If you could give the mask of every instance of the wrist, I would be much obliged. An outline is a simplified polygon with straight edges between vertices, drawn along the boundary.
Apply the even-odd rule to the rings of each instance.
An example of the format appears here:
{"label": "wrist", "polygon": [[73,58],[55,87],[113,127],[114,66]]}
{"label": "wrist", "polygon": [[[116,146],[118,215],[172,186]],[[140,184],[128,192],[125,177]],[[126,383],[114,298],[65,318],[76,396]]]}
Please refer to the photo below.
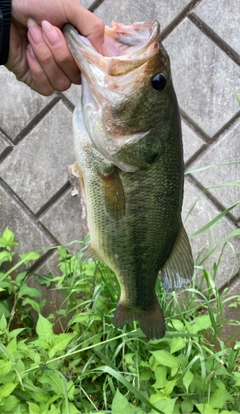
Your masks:
{"label": "wrist", "polygon": [[8,59],[9,46],[10,34],[11,9],[11,0],[0,0],[0,65],[2,65],[6,63]]}

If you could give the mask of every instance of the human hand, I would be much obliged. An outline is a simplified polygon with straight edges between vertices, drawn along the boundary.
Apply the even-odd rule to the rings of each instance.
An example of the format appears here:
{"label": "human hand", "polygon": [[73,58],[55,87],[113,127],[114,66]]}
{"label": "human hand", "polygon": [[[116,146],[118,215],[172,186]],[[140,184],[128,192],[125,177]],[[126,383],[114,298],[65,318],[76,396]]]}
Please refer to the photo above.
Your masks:
{"label": "human hand", "polygon": [[64,37],[60,29],[67,23],[71,23],[83,35],[88,38],[97,50],[101,52],[101,46],[103,42],[104,32],[104,26],[103,21],[87,10],[76,0],[12,0],[12,16],[10,36],[10,44],[8,60],[6,66],[10,70],[15,73],[17,79],[24,82],[34,90],[44,95],[50,95],[56,90],[63,91],[69,88],[71,83],[80,84],[80,72],[68,48]]}

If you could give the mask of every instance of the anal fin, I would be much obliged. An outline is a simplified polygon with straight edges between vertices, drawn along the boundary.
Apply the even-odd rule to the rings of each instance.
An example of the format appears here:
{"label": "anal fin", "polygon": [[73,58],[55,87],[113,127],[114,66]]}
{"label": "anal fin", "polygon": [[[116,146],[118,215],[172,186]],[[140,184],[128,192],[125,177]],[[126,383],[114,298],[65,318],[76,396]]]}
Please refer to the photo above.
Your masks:
{"label": "anal fin", "polygon": [[164,264],[161,269],[161,277],[164,288],[166,291],[170,291],[181,288],[189,284],[192,278],[194,270],[194,265],[193,261],[191,248],[187,234],[182,224],[172,250],[168,258]]}

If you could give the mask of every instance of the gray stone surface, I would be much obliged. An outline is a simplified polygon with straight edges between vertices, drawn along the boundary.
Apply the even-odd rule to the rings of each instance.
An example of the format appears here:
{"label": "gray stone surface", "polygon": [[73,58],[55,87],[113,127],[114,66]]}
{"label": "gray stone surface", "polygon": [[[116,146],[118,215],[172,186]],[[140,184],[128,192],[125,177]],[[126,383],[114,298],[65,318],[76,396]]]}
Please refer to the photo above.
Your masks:
{"label": "gray stone surface", "polygon": [[[238,180],[238,185],[232,186],[230,189],[229,186],[210,189],[209,192],[226,208],[240,200],[240,180],[239,182],[240,174],[240,143],[239,139],[240,123],[240,118],[232,128],[222,135],[219,140],[207,149],[191,166],[191,168],[196,169],[202,167],[233,162],[238,162],[238,164],[233,164],[220,166],[213,169],[209,169],[197,172],[194,176],[205,188],[212,187],[221,184],[237,182]],[[230,212],[232,213],[237,222],[240,219],[240,204]]]}
{"label": "gray stone surface", "polygon": [[68,180],[67,167],[74,159],[73,143],[71,130],[72,120],[72,114],[61,101],[59,102],[29,134],[11,153],[0,165],[0,174],[3,179],[35,214]]}
{"label": "gray stone surface", "polygon": [[75,107],[79,101],[81,97],[81,85],[72,85],[67,91],[63,92],[63,94]]}
{"label": "gray stone surface", "polygon": [[215,1],[204,0],[200,4],[196,9],[196,14],[206,23],[225,41],[240,55],[240,27],[239,23],[240,13],[240,4],[239,0],[233,0],[229,1],[223,0],[218,0],[217,7]]}
{"label": "gray stone surface", "polygon": [[[204,194],[196,188],[187,176],[185,180],[185,185],[183,209],[182,215],[184,224],[190,237],[190,241],[195,259],[199,256],[198,262],[199,264],[211,249],[218,245],[219,246],[207,261],[201,264],[205,269],[209,270],[213,277],[213,264],[219,260],[225,241],[226,236],[236,229],[236,226],[226,218],[223,218],[212,227],[193,237],[193,234],[196,232],[219,214],[218,210]],[[230,246],[231,245],[225,246],[217,274],[216,279],[217,286],[220,288],[230,283],[231,279],[237,272],[240,266],[240,247],[239,238],[232,238],[231,242],[235,250],[235,256]]]}
{"label": "gray stone surface", "polygon": [[89,8],[94,2],[94,0],[80,0],[82,1],[79,0],[79,1],[85,8]]}
{"label": "gray stone surface", "polygon": [[[1,99],[0,122],[1,127],[13,141],[19,133],[26,127],[33,118],[37,116],[40,112],[53,98],[53,96],[46,98],[33,91],[23,83],[17,82],[15,76],[4,67],[1,65],[0,76],[0,93]],[[11,91],[11,95],[9,97],[9,91]]]}
{"label": "gray stone surface", "polygon": [[[240,97],[240,69],[228,53],[232,47],[239,54],[239,0],[220,1],[209,0],[196,1],[196,7],[186,12],[186,6],[195,4],[187,0],[150,0],[135,2],[128,0],[104,0],[95,12],[110,26],[112,20],[128,23],[139,20],[158,19],[166,35],[164,44],[171,58],[174,85],[183,114],[183,129],[184,157],[188,170],[218,163],[240,160],[240,109],[232,92],[232,88]],[[57,93],[50,97],[43,97],[16,80],[14,75],[1,66],[0,75],[0,233],[8,226],[16,233],[20,253],[69,242],[81,237],[83,226],[78,200],[71,196],[67,167],[75,161],[72,137],[72,107],[79,102],[81,87],[73,86],[62,94]],[[204,195],[199,188],[240,179],[240,165],[212,169],[186,176],[183,216],[187,231],[191,235],[240,197],[240,187],[212,189]],[[238,205],[228,217],[222,218],[212,229],[190,238],[196,263],[216,244],[220,243],[213,255],[203,264],[211,273],[223,251],[216,278],[218,287],[229,286],[229,291],[240,295],[239,279],[234,278],[240,266],[240,237],[228,240],[231,244],[224,245],[225,237],[240,226],[240,208]],[[43,263],[36,271],[57,275],[58,271],[56,254],[42,256]],[[57,291],[48,289],[43,292],[50,306],[45,310],[47,315],[62,304]],[[239,309],[225,308],[228,316],[239,320]],[[207,27],[196,26],[193,22],[193,15],[203,21]],[[91,7],[93,0],[83,0],[83,6]],[[219,36],[217,44],[215,33]],[[11,145],[13,150],[7,151]]]}
{"label": "gray stone surface", "polygon": [[5,137],[4,136],[1,132],[0,130],[0,157],[4,151],[5,150],[10,146],[6,141]]}
{"label": "gray stone surface", "polygon": [[[84,234],[83,221],[81,216],[81,212],[78,199],[77,197],[71,195],[71,190],[69,189],[63,196],[58,199],[56,203],[54,203],[41,218],[40,220],[50,231],[58,240],[63,246],[74,241],[82,240],[85,236]],[[68,250],[72,252],[77,252],[81,247],[78,242],[77,244],[68,247]],[[69,227],[68,225],[69,223],[73,224]]]}
{"label": "gray stone surface", "polygon": [[107,25],[110,26],[112,21],[121,22],[121,23],[130,24],[135,21],[144,21],[157,19],[160,23],[162,31],[180,12],[191,1],[187,0],[171,0],[167,1],[151,0],[140,1],[136,2],[131,0],[121,0],[121,3],[117,0],[105,0],[95,12],[95,14],[102,18]]}
{"label": "gray stone surface", "polygon": [[182,129],[183,141],[184,155],[184,159],[185,163],[189,161],[192,156],[197,152],[204,147],[205,144],[203,140],[188,126],[184,120],[182,120]]}
{"label": "gray stone surface", "polygon": [[15,198],[10,196],[7,191],[0,186],[0,218],[1,216],[0,225],[0,235],[4,231],[7,226],[15,233],[15,240],[20,243],[18,249],[17,249],[20,254],[25,253],[29,251],[38,250],[48,246],[52,243],[51,239],[46,236],[41,230],[37,224],[32,220]]}
{"label": "gray stone surface", "polygon": [[172,65],[173,79],[180,106],[201,129],[211,137],[218,131],[240,110],[231,89],[236,91],[240,96],[240,85],[239,81],[240,73],[240,67],[235,63],[188,19],[185,19],[167,38],[164,42],[164,44],[170,56]]}

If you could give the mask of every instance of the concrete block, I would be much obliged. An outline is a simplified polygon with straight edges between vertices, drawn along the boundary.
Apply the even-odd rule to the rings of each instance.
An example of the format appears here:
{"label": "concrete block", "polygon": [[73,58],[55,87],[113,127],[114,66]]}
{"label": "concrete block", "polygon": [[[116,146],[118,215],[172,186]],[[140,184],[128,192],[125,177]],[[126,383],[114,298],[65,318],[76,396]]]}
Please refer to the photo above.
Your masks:
{"label": "concrete block", "polygon": [[94,0],[81,0],[80,2],[82,5],[83,6],[86,8],[89,8],[94,2]]}
{"label": "concrete block", "polygon": [[0,130],[0,157],[4,150],[10,146],[4,138],[4,136],[1,132]]}
{"label": "concrete block", "polygon": [[63,92],[63,95],[75,106],[77,105],[81,98],[81,85],[72,85],[67,91]]}
{"label": "concrete block", "polygon": [[130,0],[121,0],[121,3],[117,0],[106,0],[96,9],[95,14],[102,18],[106,25],[110,26],[112,21],[128,24],[139,21],[146,21],[155,19],[159,21],[161,26],[162,31],[184,8],[189,2],[189,0],[171,0],[167,1],[161,0],[146,0],[143,2],[134,2]]}
{"label": "concrete block", "polygon": [[[77,197],[71,195],[71,190],[69,189],[64,195],[57,200],[57,202],[53,204],[41,218],[40,220],[49,230],[57,239],[62,245],[64,245],[73,241],[81,241],[86,237],[85,222],[82,216],[82,210],[79,201]],[[77,252],[81,249],[82,245],[78,243],[67,247],[67,250],[72,253]]]}
{"label": "concrete block", "polygon": [[0,166],[0,175],[17,194],[35,214],[68,180],[68,165],[73,163],[75,159],[73,146],[72,129],[72,114],[61,101],[59,102],[29,134],[9,155]]}
{"label": "concrete block", "polygon": [[239,24],[240,8],[240,4],[239,0],[232,0],[228,2],[225,0],[218,0],[216,8],[215,2],[204,0],[200,4],[194,11],[204,22],[214,30],[214,32],[233,48],[240,55],[240,28]]}
{"label": "concrete block", "polygon": [[218,288],[230,283],[232,278],[238,271],[240,264],[240,239],[235,237],[229,240],[235,250],[235,254],[230,245],[225,245],[225,237],[237,228],[227,218],[223,218],[214,225],[214,227],[207,230],[194,237],[192,235],[220,213],[206,196],[192,184],[192,183],[186,176],[185,183],[184,200],[182,217],[187,232],[190,237],[190,241],[193,251],[194,259],[199,256],[200,260],[204,258],[205,256],[211,249],[219,244],[218,248],[214,252],[207,261],[201,265],[210,271],[213,277],[213,264],[219,260],[223,247],[224,249],[217,274],[216,281]]}
{"label": "concrete block", "polygon": [[54,95],[47,97],[42,96],[25,85],[24,83],[17,81],[13,73],[9,71],[2,65],[0,68],[0,94],[1,98],[0,103],[0,124],[3,131],[13,140],[14,140],[19,133],[26,127],[33,118],[37,116],[42,109],[52,100]]}
{"label": "concrete block", "polygon": [[205,145],[204,141],[182,120],[182,131],[183,141],[184,157],[184,161],[185,163],[198,151]]}
{"label": "concrete block", "polygon": [[[239,119],[232,128],[228,130],[214,143],[191,165],[190,169],[195,169],[211,165],[228,163],[229,162],[240,161],[240,144],[239,140],[240,134],[240,119]],[[239,181],[240,171],[240,164],[235,164],[231,165],[225,165],[202,171],[195,173],[194,177],[206,188],[229,182]],[[208,191],[226,208],[228,207],[240,199],[240,186],[231,186],[219,188],[213,188]],[[240,204],[232,210],[231,213],[237,222],[240,218]]]}
{"label": "concrete block", "polygon": [[170,56],[172,66],[173,80],[180,106],[197,125],[207,134],[211,137],[218,131],[239,111],[239,107],[232,92],[233,88],[240,96],[240,86],[239,82],[240,72],[239,66],[235,63],[191,22],[187,19],[185,19],[163,42]]}
{"label": "concrete block", "polygon": [[0,207],[0,233],[2,234],[6,227],[15,233],[15,239],[19,244],[19,246],[16,246],[16,250],[21,254],[47,247],[53,243],[44,235],[39,227],[34,222],[30,220],[28,216],[20,206],[15,199],[10,196],[4,189],[0,187],[0,198],[1,202]]}

